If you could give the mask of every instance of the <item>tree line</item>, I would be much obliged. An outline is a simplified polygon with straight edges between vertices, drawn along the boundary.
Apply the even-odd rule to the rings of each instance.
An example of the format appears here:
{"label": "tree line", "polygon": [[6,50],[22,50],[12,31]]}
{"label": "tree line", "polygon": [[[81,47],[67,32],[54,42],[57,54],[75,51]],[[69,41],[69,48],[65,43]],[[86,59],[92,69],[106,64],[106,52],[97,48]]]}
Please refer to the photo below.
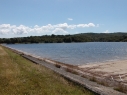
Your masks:
{"label": "tree line", "polygon": [[23,37],[9,38],[0,38],[0,43],[14,44],[17,43],[64,43],[79,42],[127,42],[127,33],[80,33],[82,34],[66,35],[53,35],[55,34],[50,35],[36,36]]}

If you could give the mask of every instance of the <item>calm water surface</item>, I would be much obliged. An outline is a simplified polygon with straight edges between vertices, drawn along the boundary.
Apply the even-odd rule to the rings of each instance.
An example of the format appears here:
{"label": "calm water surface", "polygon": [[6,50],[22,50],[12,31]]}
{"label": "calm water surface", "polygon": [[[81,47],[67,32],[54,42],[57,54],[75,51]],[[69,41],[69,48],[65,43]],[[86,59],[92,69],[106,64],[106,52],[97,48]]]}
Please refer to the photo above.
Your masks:
{"label": "calm water surface", "polygon": [[61,62],[62,62],[70,64],[78,65],[95,63],[100,62],[108,61],[112,60],[127,59],[127,43],[125,42],[91,42],[87,43],[56,43],[44,44],[46,43],[38,44],[12,44],[6,45],[12,48],[14,48],[18,50],[22,50],[23,51],[34,55],[41,56],[43,58],[47,58]]}

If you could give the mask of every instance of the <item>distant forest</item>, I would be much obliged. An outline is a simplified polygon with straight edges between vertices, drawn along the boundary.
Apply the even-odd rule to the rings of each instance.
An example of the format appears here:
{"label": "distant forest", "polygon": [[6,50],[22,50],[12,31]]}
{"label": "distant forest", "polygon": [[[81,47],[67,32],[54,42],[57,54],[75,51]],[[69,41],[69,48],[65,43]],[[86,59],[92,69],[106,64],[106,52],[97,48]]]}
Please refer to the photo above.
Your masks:
{"label": "distant forest", "polygon": [[82,34],[66,35],[53,35],[55,34],[50,35],[36,36],[23,37],[11,38],[0,38],[0,43],[14,44],[17,43],[27,43],[25,44],[30,43],[64,43],[79,42],[127,42],[127,33],[80,33]]}

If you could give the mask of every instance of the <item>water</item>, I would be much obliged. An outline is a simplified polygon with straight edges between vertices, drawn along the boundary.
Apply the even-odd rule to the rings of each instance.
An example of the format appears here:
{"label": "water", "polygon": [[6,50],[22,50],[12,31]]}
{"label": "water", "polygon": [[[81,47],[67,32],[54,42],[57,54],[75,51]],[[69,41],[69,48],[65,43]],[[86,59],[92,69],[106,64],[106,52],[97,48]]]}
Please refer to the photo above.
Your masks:
{"label": "water", "polygon": [[7,46],[14,48],[18,50],[22,50],[23,51],[34,55],[41,56],[43,58],[47,58],[61,62],[76,65],[89,64],[94,63],[107,61],[116,60],[126,59],[127,57],[127,43],[125,42],[90,42],[88,43],[52,43],[44,44],[46,43],[38,44],[8,44]]}

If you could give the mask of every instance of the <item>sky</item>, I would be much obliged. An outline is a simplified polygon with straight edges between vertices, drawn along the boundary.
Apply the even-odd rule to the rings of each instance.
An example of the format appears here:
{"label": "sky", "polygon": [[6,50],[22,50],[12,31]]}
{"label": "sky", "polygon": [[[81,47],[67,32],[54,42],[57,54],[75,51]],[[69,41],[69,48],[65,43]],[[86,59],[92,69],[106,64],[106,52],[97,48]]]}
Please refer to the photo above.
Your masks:
{"label": "sky", "polygon": [[127,0],[0,0],[0,38],[24,37],[31,36],[38,36],[55,34],[56,35],[65,35],[69,34],[88,33],[106,33],[123,32],[127,32]]}

